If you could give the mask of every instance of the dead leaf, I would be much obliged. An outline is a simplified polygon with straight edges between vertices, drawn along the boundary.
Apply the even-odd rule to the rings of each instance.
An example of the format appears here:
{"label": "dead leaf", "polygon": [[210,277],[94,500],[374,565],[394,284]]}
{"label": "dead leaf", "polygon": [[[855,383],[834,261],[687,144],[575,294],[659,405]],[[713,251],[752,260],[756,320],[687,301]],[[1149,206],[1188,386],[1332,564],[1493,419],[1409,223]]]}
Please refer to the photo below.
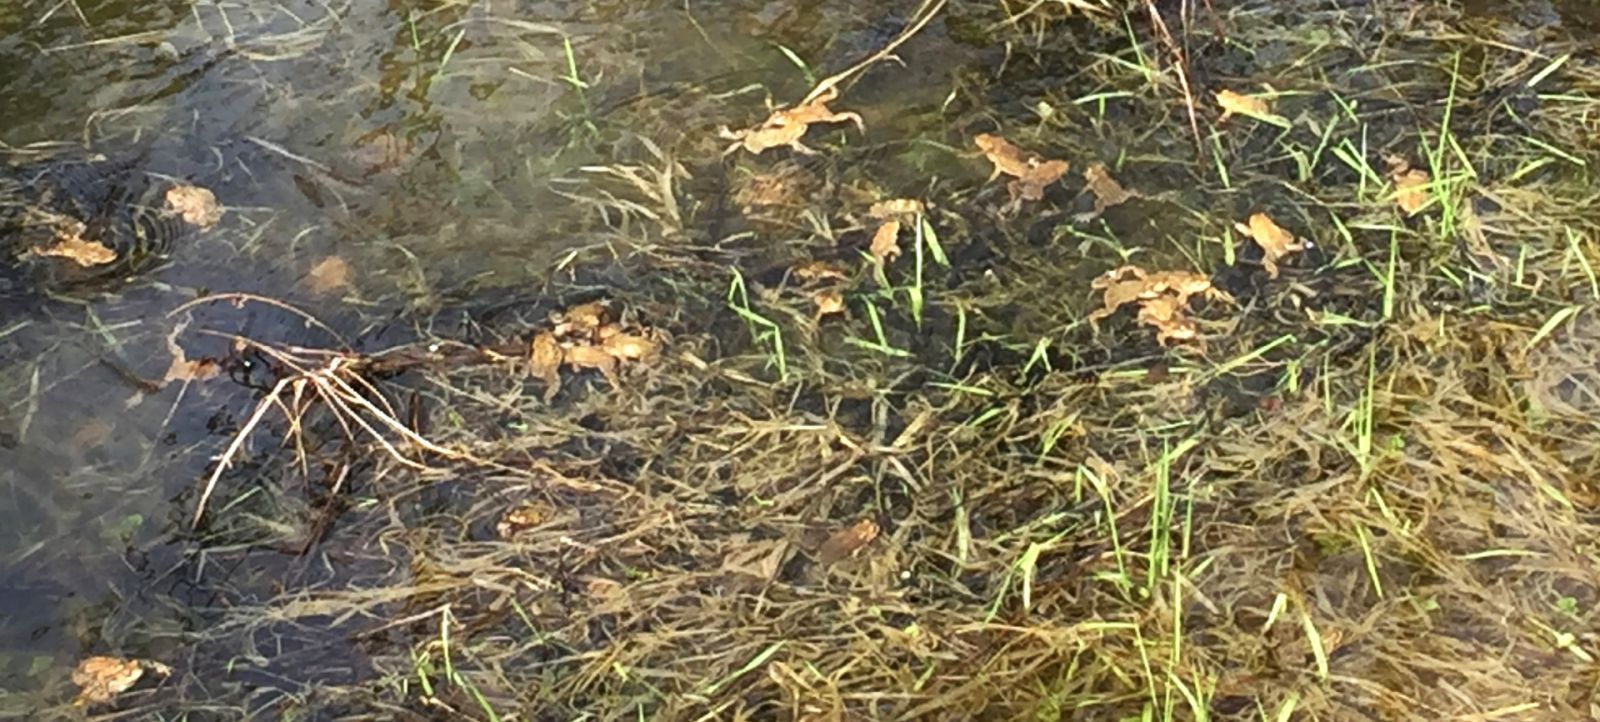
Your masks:
{"label": "dead leaf", "polygon": [[161,384],[165,385],[175,381],[180,382],[202,381],[216,377],[220,372],[220,364],[209,358],[188,359],[185,352],[177,342],[177,338],[187,327],[189,321],[186,320],[177,324],[165,339],[171,360],[169,366],[162,379]]}
{"label": "dead leaf", "polygon": [[165,197],[168,210],[182,218],[185,222],[203,229],[207,229],[215,225],[223,216],[223,209],[211,191],[201,187],[189,185],[177,185],[167,190]]}
{"label": "dead leaf", "polygon": [[56,234],[50,246],[34,246],[30,252],[37,256],[66,258],[84,267],[100,266],[115,261],[117,256],[114,251],[99,241],[84,240],[81,235],[86,229],[83,223],[73,220],[58,224]]}
{"label": "dead leaf", "polygon": [[164,677],[171,675],[171,668],[161,663],[147,660],[122,659],[108,656],[91,656],[81,661],[71,675],[74,683],[82,689],[73,704],[80,706],[105,703],[131,688],[149,671]]}
{"label": "dead leaf", "polygon": [[878,524],[873,519],[863,519],[835,533],[822,543],[817,552],[818,561],[823,564],[833,564],[850,556],[877,538],[881,530]]}
{"label": "dead leaf", "polygon": [[901,253],[898,243],[898,236],[902,226],[898,220],[888,220],[879,226],[873,237],[869,248],[869,252],[879,264],[885,264],[894,260]]}
{"label": "dead leaf", "polygon": [[314,293],[324,294],[347,287],[349,283],[350,271],[348,263],[338,256],[331,255],[318,262],[309,272],[306,279],[307,288]]}
{"label": "dead leaf", "polygon": [[721,570],[727,573],[745,575],[762,580],[776,578],[789,549],[789,545],[780,539],[760,540],[736,539],[722,560]]}

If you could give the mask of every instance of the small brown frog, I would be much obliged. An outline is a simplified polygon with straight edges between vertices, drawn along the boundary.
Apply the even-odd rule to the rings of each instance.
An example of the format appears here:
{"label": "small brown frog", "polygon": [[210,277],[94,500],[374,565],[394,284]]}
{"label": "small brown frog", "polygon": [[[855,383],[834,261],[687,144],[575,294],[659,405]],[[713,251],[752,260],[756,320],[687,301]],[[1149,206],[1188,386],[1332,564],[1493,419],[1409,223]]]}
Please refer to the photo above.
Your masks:
{"label": "small brown frog", "polygon": [[1209,278],[1203,275],[1186,271],[1168,271],[1152,274],[1136,266],[1128,265],[1111,270],[1091,281],[1091,288],[1103,291],[1103,307],[1088,315],[1091,323],[1111,315],[1122,306],[1137,301],[1145,301],[1169,292],[1175,294],[1179,305],[1186,304],[1190,297],[1196,294],[1204,294],[1208,299],[1229,300],[1228,295],[1213,287]]}
{"label": "small brown frog", "polygon": [[1235,229],[1253,239],[1263,251],[1263,265],[1269,277],[1275,279],[1279,274],[1278,263],[1291,254],[1313,247],[1310,241],[1298,239],[1293,234],[1279,226],[1266,213],[1258,212],[1250,216],[1248,223],[1235,223]]}
{"label": "small brown frog", "polygon": [[1164,347],[1170,345],[1170,341],[1186,341],[1195,339],[1198,334],[1197,326],[1193,320],[1183,314],[1184,307],[1175,296],[1161,295],[1143,302],[1137,317],[1138,322],[1155,327],[1157,331],[1157,342]]}
{"label": "small brown frog", "polygon": [[1138,191],[1130,190],[1121,185],[1110,173],[1104,163],[1094,163],[1082,172],[1086,182],[1086,190],[1094,197],[1094,206],[1092,210],[1075,216],[1075,220],[1082,222],[1090,221],[1100,216],[1109,208],[1143,196]]}
{"label": "small brown frog", "polygon": [[1014,212],[1025,201],[1037,201],[1042,199],[1046,187],[1058,181],[1069,169],[1069,164],[1063,160],[1045,160],[1025,152],[1000,136],[986,133],[977,136],[974,141],[978,148],[995,166],[989,177],[991,181],[1003,174],[1014,177],[1007,186],[1011,201],[1006,207],[1008,212]]}
{"label": "small brown frog", "polygon": [[1210,300],[1232,302],[1233,298],[1225,292],[1214,287],[1209,277],[1189,271],[1165,271],[1145,276],[1145,281],[1162,292],[1169,291],[1176,294],[1179,303],[1185,305],[1193,295],[1201,295]]}
{"label": "small brown frog", "polygon": [[875,232],[869,247],[869,252],[878,264],[882,265],[893,261],[901,252],[898,242],[898,237],[901,230],[901,223],[896,220],[888,220],[881,223]]}
{"label": "small brown frog", "polygon": [[621,388],[620,380],[617,374],[618,360],[616,356],[597,346],[573,346],[566,349],[564,353],[564,363],[576,370],[591,369],[600,371],[612,388]]}
{"label": "small brown frog", "polygon": [[843,294],[837,289],[824,289],[813,295],[813,302],[816,307],[814,319],[818,321],[829,315],[842,315],[846,313],[846,306]]}
{"label": "small brown frog", "polygon": [[550,319],[554,325],[553,330],[556,337],[561,338],[572,336],[592,336],[594,332],[606,323],[609,317],[609,301],[600,299],[569,308],[564,311],[552,313]]}
{"label": "small brown frog", "polygon": [[793,277],[803,285],[829,280],[847,281],[849,278],[848,273],[837,265],[826,261],[812,261],[794,268],[791,273]]}
{"label": "small brown frog", "polygon": [[629,361],[652,362],[659,356],[660,344],[647,336],[624,333],[616,333],[605,338],[600,347],[605,352],[620,361]]}
{"label": "small brown frog", "polygon": [[543,398],[546,403],[550,402],[559,390],[560,386],[559,368],[563,361],[564,353],[553,333],[547,331],[536,334],[530,343],[529,362],[529,370],[530,374],[541,379],[545,385]]}
{"label": "small brown frog", "polygon": [[758,155],[768,149],[786,146],[799,153],[810,155],[817,152],[803,144],[801,140],[811,124],[825,123],[852,122],[864,133],[864,122],[859,114],[852,112],[833,112],[826,104],[839,97],[837,87],[830,87],[822,94],[805,104],[794,107],[773,110],[765,121],[755,127],[735,132],[724,127],[719,130],[720,137],[734,141],[724,151],[725,156],[741,148]]}
{"label": "small brown frog", "polygon": [[127,659],[105,656],[91,656],[81,661],[71,675],[73,681],[82,690],[73,703],[78,706],[103,704],[131,688],[149,671],[164,677],[170,675],[172,671],[167,665],[147,660]]}
{"label": "small brown frog", "polygon": [[817,551],[817,559],[821,564],[830,565],[848,558],[877,538],[881,532],[880,526],[870,518],[861,520],[830,535],[820,546]]}
{"label": "small brown frog", "polygon": [[496,524],[496,532],[500,538],[509,540],[523,532],[543,524],[554,516],[555,510],[547,503],[540,501],[529,501],[507,511]]}

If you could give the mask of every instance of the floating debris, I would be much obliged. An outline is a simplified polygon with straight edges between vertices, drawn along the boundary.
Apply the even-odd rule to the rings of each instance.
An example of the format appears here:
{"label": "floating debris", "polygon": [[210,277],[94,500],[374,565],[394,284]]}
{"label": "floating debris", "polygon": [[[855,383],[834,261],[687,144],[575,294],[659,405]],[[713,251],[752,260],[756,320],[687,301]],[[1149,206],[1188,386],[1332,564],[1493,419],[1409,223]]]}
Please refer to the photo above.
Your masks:
{"label": "floating debris", "polygon": [[31,247],[31,253],[36,256],[65,258],[83,267],[90,267],[108,264],[116,260],[117,253],[101,242],[81,238],[87,227],[81,222],[69,219],[56,223],[56,235],[50,245]]}

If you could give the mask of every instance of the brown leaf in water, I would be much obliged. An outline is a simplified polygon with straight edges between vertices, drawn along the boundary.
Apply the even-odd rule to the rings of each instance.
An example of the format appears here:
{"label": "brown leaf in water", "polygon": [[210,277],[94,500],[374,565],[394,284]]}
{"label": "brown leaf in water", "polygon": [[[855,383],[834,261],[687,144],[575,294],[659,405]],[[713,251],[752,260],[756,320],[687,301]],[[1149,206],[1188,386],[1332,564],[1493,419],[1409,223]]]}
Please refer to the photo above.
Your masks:
{"label": "brown leaf in water", "polygon": [[338,256],[331,255],[318,262],[309,272],[306,279],[307,288],[314,293],[323,294],[342,289],[349,285],[350,269],[348,263]]}
{"label": "brown leaf in water", "polygon": [[901,229],[900,221],[890,220],[880,225],[874,235],[869,248],[870,253],[878,263],[883,264],[893,261],[901,252],[898,243],[898,236]]}
{"label": "brown leaf in water", "polygon": [[36,256],[65,258],[85,267],[99,266],[115,261],[117,256],[113,250],[98,241],[85,240],[80,235],[86,230],[82,222],[72,221],[58,225],[56,235],[51,245],[32,247],[31,252]]}
{"label": "brown leaf in water", "polygon": [[215,225],[223,216],[223,209],[211,191],[201,187],[189,185],[177,185],[167,190],[165,197],[168,210],[182,218],[185,222],[203,229],[207,229]]}
{"label": "brown leaf in water", "polygon": [[877,538],[881,530],[878,524],[873,519],[863,519],[835,533],[822,543],[817,552],[818,561],[824,564],[832,564],[850,556]]}
{"label": "brown leaf in water", "polygon": [[169,366],[162,378],[161,385],[177,382],[203,381],[216,377],[221,371],[220,363],[208,358],[192,359],[187,358],[186,353],[177,342],[177,337],[189,326],[187,320],[177,324],[165,340],[171,359]]}

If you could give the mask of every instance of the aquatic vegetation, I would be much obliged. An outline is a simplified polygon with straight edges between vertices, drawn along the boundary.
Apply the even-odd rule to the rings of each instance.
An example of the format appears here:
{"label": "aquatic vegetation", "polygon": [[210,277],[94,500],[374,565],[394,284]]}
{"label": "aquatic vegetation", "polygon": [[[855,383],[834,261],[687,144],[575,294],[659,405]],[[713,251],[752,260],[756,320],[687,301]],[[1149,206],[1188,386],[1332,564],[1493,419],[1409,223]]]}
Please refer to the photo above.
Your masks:
{"label": "aquatic vegetation", "polygon": [[[382,13],[380,52],[350,51],[369,16],[272,17],[239,38],[255,74],[278,60],[346,52],[358,87],[332,91],[310,75],[285,96],[379,127],[381,162],[274,129],[206,150],[248,183],[178,172],[230,199],[227,220],[173,253],[179,270],[215,274],[258,263],[262,290],[160,295],[162,317],[100,319],[111,303],[86,299],[82,333],[134,379],[138,399],[160,399],[153,422],[199,408],[209,434],[177,436],[161,508],[196,517],[104,543],[182,587],[179,625],[121,601],[163,593],[143,577],[117,583],[118,600],[78,611],[83,645],[163,660],[173,676],[105,695],[121,714],[438,715],[476,719],[1582,719],[1595,716],[1600,534],[1597,274],[1600,222],[1591,211],[1595,72],[1573,30],[1465,16],[1460,7],[954,0],[909,8],[711,18],[695,3],[582,9],[583,19],[505,17],[476,2]],[[33,440],[72,399],[52,387],[87,366],[65,342],[0,378],[0,431]],[[51,546],[1,530],[29,572],[68,565]],[[757,116],[758,94],[790,99],[727,146],[719,125]],[[27,701],[64,706],[65,664]],[[35,327],[3,325],[0,344],[28,340]],[[86,427],[69,435],[87,449],[112,433]],[[136,673],[119,661],[103,690]]]}

